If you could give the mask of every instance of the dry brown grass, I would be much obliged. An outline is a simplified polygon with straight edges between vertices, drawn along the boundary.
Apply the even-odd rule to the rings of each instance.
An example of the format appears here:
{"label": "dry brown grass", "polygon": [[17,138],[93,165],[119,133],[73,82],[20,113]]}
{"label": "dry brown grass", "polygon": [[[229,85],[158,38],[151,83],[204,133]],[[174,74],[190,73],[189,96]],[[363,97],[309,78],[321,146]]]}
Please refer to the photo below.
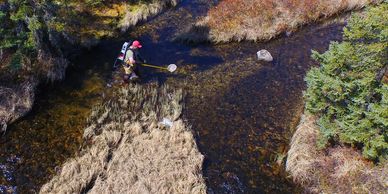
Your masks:
{"label": "dry brown grass", "polygon": [[[114,0],[110,1],[105,1],[100,5],[91,8],[87,3],[75,1],[69,4],[68,7],[59,10],[59,15],[64,18],[67,18],[67,25],[63,27],[67,33],[75,37],[83,45],[88,47],[96,44],[99,39],[106,37],[114,37],[119,35],[119,28],[123,31],[161,12],[166,8],[170,6],[175,6],[181,0],[154,0],[145,2],[140,0],[134,1],[117,1]],[[69,12],[69,9],[73,9],[76,14]]]}
{"label": "dry brown grass", "polygon": [[[84,132],[84,137],[88,145],[83,150],[79,156],[66,162],[58,174],[42,187],[40,193],[176,193],[206,193],[206,187],[201,172],[203,157],[199,152],[191,132],[180,118],[181,110],[182,91],[176,91],[165,86],[159,88],[155,85],[145,86],[131,85],[116,93],[115,97],[104,104],[94,109],[89,120],[89,126]],[[162,118],[168,118],[174,121],[171,128],[165,127],[159,123]]]}
{"label": "dry brown grass", "polygon": [[319,132],[319,127],[315,124],[316,118],[310,115],[304,115],[291,141],[291,146],[288,155],[286,166],[287,171],[289,172],[296,182],[301,184],[309,193],[387,193],[388,189],[388,163],[382,160],[379,165],[375,166],[372,162],[364,160],[358,150],[344,146],[340,146],[329,148],[325,150],[318,150],[316,146],[317,136]]}
{"label": "dry brown grass", "polygon": [[12,88],[0,86],[0,132],[5,132],[7,127],[7,123],[12,122],[24,115],[31,110],[33,103],[35,97],[34,92],[36,85],[36,83],[31,81],[27,81],[21,84],[21,86],[16,88]]}
{"label": "dry brown grass", "polygon": [[127,13],[121,21],[120,24],[122,31],[126,30],[130,27],[136,25],[139,21],[143,21],[159,13],[166,8],[170,6],[175,6],[182,0],[155,0],[148,4],[145,4],[127,5]]}
{"label": "dry brown grass", "polygon": [[200,21],[193,27],[190,30],[182,39],[189,41],[195,41],[200,37],[198,41],[202,41],[205,37],[209,40],[215,42],[222,42],[248,40],[268,40],[278,35],[283,32],[295,30],[299,26],[337,14],[347,11],[361,8],[368,4],[382,1],[380,0],[223,0],[215,7],[210,10],[207,17]]}

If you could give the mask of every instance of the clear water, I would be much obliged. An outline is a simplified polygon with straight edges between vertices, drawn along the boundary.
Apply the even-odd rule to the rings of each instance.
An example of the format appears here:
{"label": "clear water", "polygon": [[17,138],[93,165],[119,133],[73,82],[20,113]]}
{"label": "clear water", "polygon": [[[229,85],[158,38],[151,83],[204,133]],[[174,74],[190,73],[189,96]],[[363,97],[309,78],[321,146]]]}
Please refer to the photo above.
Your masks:
{"label": "clear water", "polygon": [[[289,37],[283,37],[264,43],[243,42],[215,46],[206,44],[190,45],[172,41],[175,35],[189,27],[196,17],[203,15],[209,7],[209,1],[185,1],[182,5],[158,16],[149,22],[114,40],[106,40],[74,61],[75,66],[70,68],[66,80],[62,83],[42,87],[32,112],[12,125],[4,136],[0,138],[0,193],[33,193],[53,175],[58,167],[68,158],[76,155],[82,143],[82,133],[92,106],[101,102],[102,96],[109,94],[114,88],[105,87],[111,80],[113,60],[118,53],[124,40],[138,38],[143,44],[142,53],[149,63],[159,65],[178,64],[178,72],[173,74],[148,68],[141,68],[142,84],[154,81],[184,89],[186,93],[184,117],[192,127],[200,150],[206,157],[203,171],[210,193],[298,193],[299,189],[295,186],[284,171],[283,159],[288,148],[288,144],[303,108],[302,90],[306,87],[303,78],[306,72],[315,63],[310,59],[311,49],[322,51],[326,50],[330,41],[340,39],[343,25],[337,24],[308,26]],[[271,52],[275,60],[270,63],[256,61],[256,52],[264,48]]]}

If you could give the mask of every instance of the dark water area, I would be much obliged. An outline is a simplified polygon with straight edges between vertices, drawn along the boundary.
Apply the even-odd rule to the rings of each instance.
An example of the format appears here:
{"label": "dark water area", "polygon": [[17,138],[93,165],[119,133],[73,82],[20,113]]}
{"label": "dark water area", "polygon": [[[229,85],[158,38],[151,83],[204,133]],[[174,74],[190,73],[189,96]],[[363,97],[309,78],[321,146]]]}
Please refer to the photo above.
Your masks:
{"label": "dark water area", "polygon": [[[113,40],[104,40],[96,47],[87,52],[74,61],[75,66],[71,67],[64,82],[44,87],[37,99],[32,112],[9,127],[8,131],[0,140],[0,193],[35,193],[55,173],[56,167],[60,167],[66,159],[77,154],[82,143],[83,130],[92,107],[101,102],[103,96],[116,89],[105,86],[112,81],[112,64],[124,40],[139,38],[143,45],[142,54],[149,63],[158,65],[177,64],[178,72],[173,74],[148,68],[141,68],[142,84],[154,81],[183,89],[186,93],[184,118],[191,126],[200,150],[205,156],[203,173],[206,181],[209,193],[299,193],[298,189],[287,176],[284,170],[284,163],[289,141],[303,111],[303,101],[302,92],[305,87],[304,77],[306,72],[314,63],[310,57],[312,49],[322,52],[328,48],[329,42],[341,39],[343,24],[317,25],[308,26],[288,37],[283,37],[264,43],[247,42],[216,45],[203,44],[199,45],[190,45],[174,41],[176,35],[188,29],[197,17],[204,15],[209,7],[217,1],[184,1],[180,6],[167,11],[148,22]],[[269,63],[257,61],[256,52],[261,49],[268,49],[274,57],[274,61]],[[116,73],[116,81],[120,73]]]}
{"label": "dark water area", "polygon": [[110,74],[110,67],[105,71],[103,61],[96,57],[96,61],[100,60],[97,67],[78,59],[76,66],[69,67],[66,80],[60,83],[48,84],[41,87],[31,112],[23,118],[9,126],[5,135],[0,138],[0,193],[34,193],[39,191],[40,186],[48,180],[49,176],[55,173],[55,168],[60,165],[68,158],[73,156],[77,153],[82,142],[82,138],[83,130],[86,126],[86,119],[90,113],[92,107],[101,101],[101,93],[105,88],[105,80],[104,76],[105,72]]}
{"label": "dark water area", "polygon": [[[186,116],[196,132],[200,150],[206,157],[204,173],[209,187],[215,193],[299,193],[298,189],[287,176],[284,170],[284,161],[288,147],[289,141],[303,111],[303,101],[302,92],[305,87],[304,76],[306,72],[314,63],[310,57],[312,49],[322,52],[327,49],[330,40],[340,40],[342,25],[332,25],[324,27],[310,26],[290,37],[285,37],[263,44],[256,44],[256,50],[266,48],[272,53],[275,59],[272,63],[260,64],[245,58],[254,55],[250,43],[239,44],[238,52],[226,57],[231,59],[232,64],[225,62],[221,67],[227,69],[224,74],[215,72],[208,76],[213,78],[212,82],[227,82],[231,80],[227,88],[212,88],[212,85],[200,84],[203,90],[210,90],[212,95],[205,95],[200,98],[189,95],[187,103]],[[230,77],[226,75],[228,72],[237,74]],[[256,70],[255,65],[261,66]]]}

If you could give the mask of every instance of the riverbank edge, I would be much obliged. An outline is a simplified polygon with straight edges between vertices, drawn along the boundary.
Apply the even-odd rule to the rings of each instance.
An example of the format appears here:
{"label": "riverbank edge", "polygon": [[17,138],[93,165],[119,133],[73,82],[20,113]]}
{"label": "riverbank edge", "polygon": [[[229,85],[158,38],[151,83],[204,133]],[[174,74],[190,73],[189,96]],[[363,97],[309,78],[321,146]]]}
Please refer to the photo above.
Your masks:
{"label": "riverbank edge", "polygon": [[[355,2],[352,4],[350,3],[349,7],[342,9],[337,10],[331,12],[333,13],[323,15],[312,20],[305,20],[298,18],[294,18],[294,20],[290,17],[286,18],[290,21],[284,21],[285,24],[279,25],[281,24],[272,25],[266,30],[269,32],[256,32],[248,35],[243,33],[240,33],[242,29],[247,30],[254,31],[248,27],[242,27],[238,31],[234,30],[235,33],[230,34],[219,32],[208,25],[209,20],[209,16],[204,17],[185,31],[176,37],[176,41],[186,42],[196,44],[203,43],[220,44],[233,42],[250,41],[268,41],[277,37],[284,33],[287,35],[291,34],[304,26],[311,24],[318,23],[325,23],[326,21],[334,19],[340,16],[348,13],[354,11],[362,10],[366,6],[370,4],[378,4],[384,1],[381,0],[370,0],[367,2]],[[275,21],[281,21],[281,18],[276,18]],[[291,25],[288,27],[283,27],[286,25]],[[233,31],[231,28],[230,31]]]}
{"label": "riverbank edge", "polygon": [[117,88],[115,94],[108,98],[101,104],[94,108],[88,121],[88,126],[84,131],[84,137],[85,143],[79,155],[65,162],[55,176],[41,188],[40,193],[206,193],[206,185],[202,173],[202,168],[204,157],[199,151],[191,130],[181,117],[183,106],[183,91],[175,89],[166,85],[160,86],[155,83],[144,85],[132,84],[122,88]]}
{"label": "riverbank edge", "polygon": [[[63,80],[65,77],[65,72],[70,62],[66,56],[56,57],[51,53],[45,53],[41,52],[41,54],[38,58],[38,63],[44,63],[49,67],[51,67],[46,78],[38,78],[38,76],[31,76],[21,83],[12,85],[0,85],[0,133],[5,133],[9,124],[14,122],[25,115],[30,112],[34,103],[39,84],[40,85],[49,81],[53,82]],[[133,13],[129,12],[119,21],[117,28],[121,28],[121,34],[126,33],[130,28],[159,14],[171,6],[175,6],[182,0],[172,0],[170,1],[160,1],[152,3],[147,6],[143,5]],[[95,46],[100,42],[97,40],[90,40],[84,45],[80,46],[85,49]],[[75,55],[72,52],[74,58],[81,50],[75,44],[73,48],[78,51]]]}
{"label": "riverbank edge", "polygon": [[360,151],[345,145],[338,145],[321,150],[317,149],[317,143],[319,132],[319,127],[316,123],[317,117],[306,112],[302,116],[299,124],[291,140],[286,163],[286,169],[290,174],[294,181],[302,187],[306,193],[385,193],[388,188],[388,163],[383,161],[376,165],[374,163],[363,158]]}

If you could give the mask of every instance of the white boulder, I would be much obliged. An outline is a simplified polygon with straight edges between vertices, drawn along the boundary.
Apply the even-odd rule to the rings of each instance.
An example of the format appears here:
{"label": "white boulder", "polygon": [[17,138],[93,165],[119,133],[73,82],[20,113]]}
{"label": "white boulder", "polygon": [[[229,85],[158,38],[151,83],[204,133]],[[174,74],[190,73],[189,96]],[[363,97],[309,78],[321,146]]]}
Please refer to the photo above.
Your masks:
{"label": "white boulder", "polygon": [[257,56],[259,60],[267,61],[268,62],[273,61],[273,57],[271,56],[270,52],[264,49],[261,50],[257,52]]}

